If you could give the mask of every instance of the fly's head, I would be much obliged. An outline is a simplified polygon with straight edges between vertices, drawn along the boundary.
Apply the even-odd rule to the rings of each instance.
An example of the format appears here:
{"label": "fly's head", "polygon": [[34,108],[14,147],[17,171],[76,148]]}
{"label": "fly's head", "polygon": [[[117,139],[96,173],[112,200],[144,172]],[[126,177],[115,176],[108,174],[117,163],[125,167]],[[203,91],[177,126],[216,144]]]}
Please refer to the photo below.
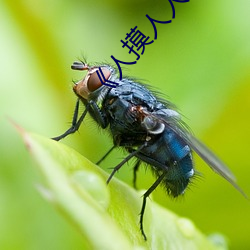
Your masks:
{"label": "fly's head", "polygon": [[[96,91],[106,87],[107,88],[103,83],[111,77],[114,70],[113,68],[107,65],[101,66],[89,66],[88,64],[81,62],[74,62],[71,67],[72,69],[77,70],[86,70],[88,71],[85,77],[74,85],[73,89],[76,95],[81,99],[85,100],[89,100],[92,93]],[[100,71],[101,68],[101,78],[97,71]]]}

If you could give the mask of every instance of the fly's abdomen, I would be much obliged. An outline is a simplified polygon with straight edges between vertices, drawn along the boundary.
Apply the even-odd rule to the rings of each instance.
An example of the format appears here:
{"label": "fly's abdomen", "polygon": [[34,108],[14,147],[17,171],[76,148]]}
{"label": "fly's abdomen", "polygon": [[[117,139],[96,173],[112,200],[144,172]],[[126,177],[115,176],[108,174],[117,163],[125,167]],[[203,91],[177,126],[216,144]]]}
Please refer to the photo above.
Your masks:
{"label": "fly's abdomen", "polygon": [[168,168],[165,179],[163,183],[167,190],[169,194],[175,197],[181,194],[183,194],[188,185],[190,181],[190,178],[194,175],[193,162],[190,147],[182,140],[171,130],[164,133],[165,139],[167,142],[168,153],[170,156],[170,160],[166,164]]}
{"label": "fly's abdomen", "polygon": [[169,163],[169,167],[167,171],[166,177],[163,181],[163,185],[164,185],[169,195],[176,197],[184,193],[185,190],[190,182],[190,178],[194,175],[193,165],[191,153],[189,153],[189,154],[179,161],[176,161],[170,164]]}
{"label": "fly's abdomen", "polygon": [[165,173],[165,176],[162,183],[165,187],[167,191],[170,195],[175,197],[183,193],[190,182],[190,178],[194,175],[193,162],[190,147],[182,140],[171,130],[165,129],[164,132],[156,137],[151,144],[144,148],[141,153],[137,155],[137,157],[151,165],[154,173],[158,176]]}

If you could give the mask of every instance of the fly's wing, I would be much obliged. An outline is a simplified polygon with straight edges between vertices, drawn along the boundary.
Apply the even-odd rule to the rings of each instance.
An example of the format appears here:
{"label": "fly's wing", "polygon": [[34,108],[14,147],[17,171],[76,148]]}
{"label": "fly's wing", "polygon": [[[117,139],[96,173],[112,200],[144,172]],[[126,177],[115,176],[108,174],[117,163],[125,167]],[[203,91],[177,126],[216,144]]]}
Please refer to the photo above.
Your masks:
{"label": "fly's wing", "polygon": [[[192,135],[181,121],[179,116],[175,115],[171,115],[169,110],[162,110],[162,111],[152,114],[156,120],[157,119],[167,127],[168,127],[172,130],[183,140],[211,167],[214,171],[220,175],[230,183],[244,196],[248,199],[247,195],[243,192],[241,188],[236,184],[236,179],[234,175],[222,161],[209,149],[201,142]],[[164,115],[162,114],[165,113]]]}
{"label": "fly's wing", "polygon": [[186,134],[185,137],[181,136],[194,151],[210,166],[213,170],[224,178],[236,188],[241,194],[247,198],[248,198],[241,188],[237,185],[235,176],[233,174],[225,164],[209,149],[201,142],[196,138],[190,134]]}

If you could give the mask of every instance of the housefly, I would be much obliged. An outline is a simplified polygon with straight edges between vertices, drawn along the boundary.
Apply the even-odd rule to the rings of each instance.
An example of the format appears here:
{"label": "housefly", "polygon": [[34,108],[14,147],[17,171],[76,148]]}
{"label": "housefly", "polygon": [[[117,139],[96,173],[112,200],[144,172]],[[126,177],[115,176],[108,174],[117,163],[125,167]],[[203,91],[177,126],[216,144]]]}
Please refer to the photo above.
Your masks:
{"label": "housefly", "polygon": [[[86,76],[74,85],[73,90],[78,98],[75,109],[71,127],[63,134],[52,139],[57,141],[78,130],[87,113],[89,113],[98,125],[103,129],[108,129],[112,135],[113,141],[113,146],[102,159],[103,160],[115,147],[124,147],[129,154],[113,170],[107,181],[108,184],[115,173],[127,162],[132,158],[137,158],[134,168],[134,185],[136,177],[136,172],[142,162],[149,165],[156,177],[156,180],[148,190],[144,193],[140,216],[140,229],[145,240],[146,240],[146,235],[143,228],[143,219],[147,198],[159,184],[162,184],[170,196],[175,197],[183,194],[195,173],[194,164],[192,157],[192,151],[194,151],[216,172],[228,181],[239,191],[244,195],[242,191],[235,181],[235,177],[222,161],[217,158],[209,149],[192,135],[182,121],[180,115],[176,110],[173,104],[165,100],[158,98],[147,86],[128,78],[119,79],[117,70],[109,65],[102,65],[90,66],[83,62],[74,62],[71,68],[75,70],[87,70]],[[103,78],[108,81],[117,83],[116,87],[112,87],[102,84],[97,71],[101,69]],[[84,112],[78,117],[80,101],[84,104],[85,108]]]}

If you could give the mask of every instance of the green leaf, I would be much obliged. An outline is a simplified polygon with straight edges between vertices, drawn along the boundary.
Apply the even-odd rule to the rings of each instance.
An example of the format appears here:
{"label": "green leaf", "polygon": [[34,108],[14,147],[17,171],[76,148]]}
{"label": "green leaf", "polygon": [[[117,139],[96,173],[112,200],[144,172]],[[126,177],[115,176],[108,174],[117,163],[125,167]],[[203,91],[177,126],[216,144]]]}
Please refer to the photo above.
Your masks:
{"label": "green leaf", "polygon": [[201,233],[189,219],[182,218],[158,205],[148,198],[144,220],[144,227],[148,240],[145,242],[139,229],[139,213],[141,208],[143,192],[139,192],[113,177],[109,185],[106,185],[108,174],[74,150],[56,141],[23,131],[19,128],[25,143],[30,153],[36,161],[40,171],[43,174],[46,187],[39,185],[39,190],[47,200],[53,204],[81,233],[85,243],[82,249],[109,249],[107,250],[151,249],[226,249],[225,244],[217,245],[208,240],[206,236]]}

